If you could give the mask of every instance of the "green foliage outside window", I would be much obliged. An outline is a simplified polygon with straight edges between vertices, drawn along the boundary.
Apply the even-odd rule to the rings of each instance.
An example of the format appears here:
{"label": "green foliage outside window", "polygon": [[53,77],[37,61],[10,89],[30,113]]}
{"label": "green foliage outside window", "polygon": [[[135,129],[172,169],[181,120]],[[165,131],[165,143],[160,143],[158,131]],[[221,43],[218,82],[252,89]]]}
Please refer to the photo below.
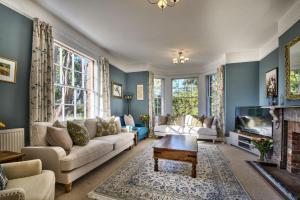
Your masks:
{"label": "green foliage outside window", "polygon": [[296,95],[299,94],[299,90],[300,90],[299,86],[300,80],[300,70],[291,70],[290,73],[290,83],[291,93],[292,95]]}
{"label": "green foliage outside window", "polygon": [[174,79],[172,82],[172,115],[176,116],[191,115],[198,115],[198,79],[196,78],[191,78],[189,79]]}

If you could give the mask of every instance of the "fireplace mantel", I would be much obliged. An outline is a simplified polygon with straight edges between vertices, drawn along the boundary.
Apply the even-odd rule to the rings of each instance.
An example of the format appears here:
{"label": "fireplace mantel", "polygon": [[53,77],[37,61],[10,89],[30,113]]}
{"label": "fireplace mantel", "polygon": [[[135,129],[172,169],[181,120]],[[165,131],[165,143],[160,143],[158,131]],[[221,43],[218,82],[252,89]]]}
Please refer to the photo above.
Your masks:
{"label": "fireplace mantel", "polygon": [[275,106],[262,106],[262,108],[268,108],[270,109],[269,112],[273,118],[272,122],[275,124],[276,127],[278,125],[279,117],[276,113],[275,110],[280,109],[298,108],[300,108],[300,105],[284,106],[277,105]]}

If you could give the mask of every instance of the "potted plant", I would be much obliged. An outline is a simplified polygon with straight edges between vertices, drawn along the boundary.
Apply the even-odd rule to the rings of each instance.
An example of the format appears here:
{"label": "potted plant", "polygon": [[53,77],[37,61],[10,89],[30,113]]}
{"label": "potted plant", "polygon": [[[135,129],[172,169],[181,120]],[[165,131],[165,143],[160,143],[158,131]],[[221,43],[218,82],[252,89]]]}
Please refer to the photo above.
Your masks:
{"label": "potted plant", "polygon": [[149,119],[150,119],[149,115],[145,114],[146,115],[141,115],[140,118],[140,120],[144,123],[145,127],[148,127],[149,123]]}
{"label": "potted plant", "polygon": [[267,153],[273,148],[273,143],[272,139],[262,138],[253,138],[251,141],[252,144],[258,149],[260,153],[259,160],[263,162],[267,159],[265,159]]}
{"label": "potted plant", "polygon": [[0,129],[5,128],[7,126],[2,122],[0,122]]}

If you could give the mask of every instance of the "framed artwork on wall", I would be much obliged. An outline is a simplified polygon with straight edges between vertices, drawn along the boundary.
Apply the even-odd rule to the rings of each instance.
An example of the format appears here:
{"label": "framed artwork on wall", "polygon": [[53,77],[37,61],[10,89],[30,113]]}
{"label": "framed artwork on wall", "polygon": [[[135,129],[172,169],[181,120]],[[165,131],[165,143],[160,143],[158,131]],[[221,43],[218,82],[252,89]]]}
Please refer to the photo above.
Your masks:
{"label": "framed artwork on wall", "polygon": [[111,86],[111,91],[112,97],[117,98],[118,98],[122,99],[123,95],[123,89],[122,84],[114,82],[115,81],[112,81]]}
{"label": "framed artwork on wall", "polygon": [[138,84],[137,87],[137,100],[144,100],[144,95],[143,84]]}
{"label": "framed artwork on wall", "polygon": [[16,83],[16,74],[17,62],[13,60],[1,57],[0,58],[0,81],[3,81],[12,83]]}
{"label": "framed artwork on wall", "polygon": [[277,97],[278,95],[278,68],[276,68],[271,70],[267,72],[266,73],[266,96],[269,97]]}

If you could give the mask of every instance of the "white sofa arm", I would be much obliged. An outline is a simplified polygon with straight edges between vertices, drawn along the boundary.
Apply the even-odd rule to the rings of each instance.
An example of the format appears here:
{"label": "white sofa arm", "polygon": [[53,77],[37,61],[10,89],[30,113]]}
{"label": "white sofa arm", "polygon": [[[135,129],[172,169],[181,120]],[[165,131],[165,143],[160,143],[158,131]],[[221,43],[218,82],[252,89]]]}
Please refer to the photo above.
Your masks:
{"label": "white sofa arm", "polygon": [[21,150],[25,155],[25,160],[38,159],[42,160],[42,168],[44,169],[51,170],[55,172],[55,174],[59,174],[60,170],[60,160],[66,156],[66,153],[64,149],[60,147],[48,146],[27,146],[29,147],[25,147]]}
{"label": "white sofa arm", "polygon": [[125,133],[129,132],[127,128],[121,128],[121,133]]}
{"label": "white sofa arm", "polygon": [[0,193],[0,200],[25,200],[25,192],[23,188],[12,188],[14,189],[1,190]]}

